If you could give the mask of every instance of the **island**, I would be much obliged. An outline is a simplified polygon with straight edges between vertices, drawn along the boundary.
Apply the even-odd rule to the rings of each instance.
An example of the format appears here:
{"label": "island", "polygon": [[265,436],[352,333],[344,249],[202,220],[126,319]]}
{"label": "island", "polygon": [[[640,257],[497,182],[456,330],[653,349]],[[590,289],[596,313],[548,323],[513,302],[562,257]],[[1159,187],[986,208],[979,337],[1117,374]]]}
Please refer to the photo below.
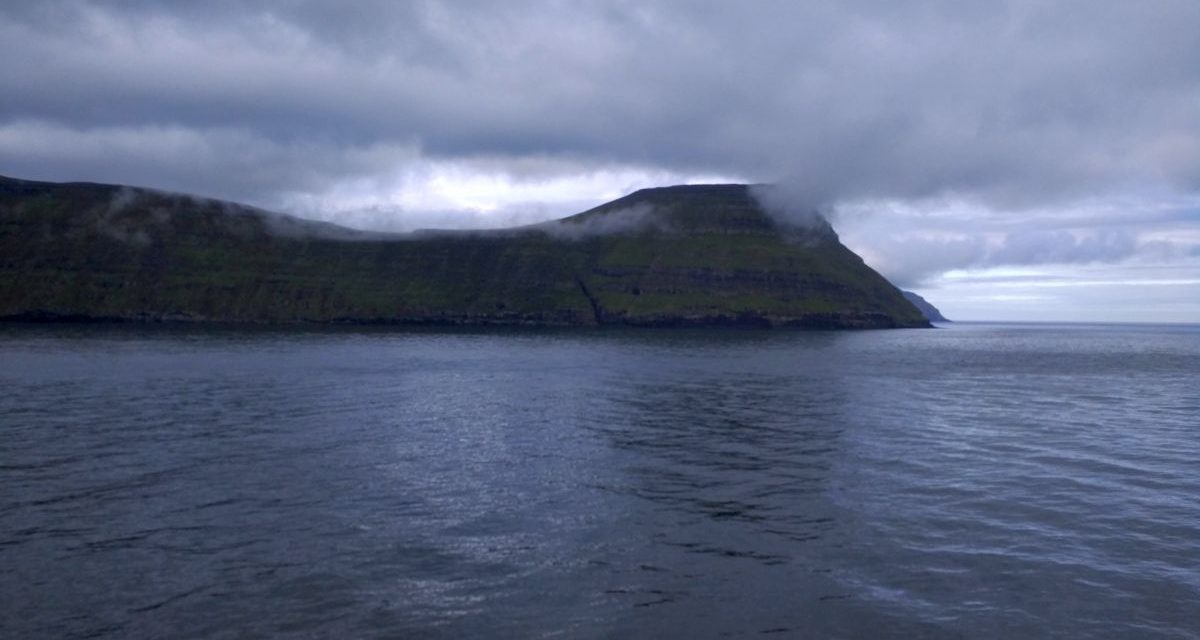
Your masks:
{"label": "island", "polygon": [[766,211],[748,184],[691,185],[644,189],[571,217],[529,226],[481,231],[419,231],[401,234],[372,233],[293,217],[233,203],[119,185],[41,182],[0,177],[0,319],[20,321],[119,321],[261,323],[360,323],[470,325],[870,328],[929,327],[929,321],[901,292],[845,246],[823,217],[792,222]]}

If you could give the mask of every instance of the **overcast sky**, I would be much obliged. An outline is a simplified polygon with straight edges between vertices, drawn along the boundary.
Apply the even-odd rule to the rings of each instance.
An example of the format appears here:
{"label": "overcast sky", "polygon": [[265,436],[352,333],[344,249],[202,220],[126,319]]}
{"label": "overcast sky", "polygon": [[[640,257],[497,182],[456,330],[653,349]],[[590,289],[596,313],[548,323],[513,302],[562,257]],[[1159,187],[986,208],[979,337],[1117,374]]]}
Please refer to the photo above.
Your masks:
{"label": "overcast sky", "polygon": [[568,215],[641,187],[688,182],[776,182],[799,207],[825,211],[847,244],[897,284],[921,292],[953,319],[1200,321],[1200,3],[1195,0],[752,2],[229,2],[45,1],[0,3],[0,174],[16,177],[125,183],[224,198],[367,229],[500,226]]}

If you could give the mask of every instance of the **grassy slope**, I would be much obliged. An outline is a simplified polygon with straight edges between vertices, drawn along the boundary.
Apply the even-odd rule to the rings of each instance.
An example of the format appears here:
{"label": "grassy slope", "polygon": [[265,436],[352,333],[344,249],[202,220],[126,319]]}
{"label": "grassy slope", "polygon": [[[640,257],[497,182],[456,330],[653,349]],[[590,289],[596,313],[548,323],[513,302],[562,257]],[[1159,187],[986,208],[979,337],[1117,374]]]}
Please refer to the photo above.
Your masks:
{"label": "grassy slope", "polygon": [[[491,232],[376,236],[283,218],[237,205],[104,185],[35,183],[0,178],[0,317],[61,317],[125,319],[180,319],[255,322],[359,322],[589,324],[715,324],[738,323],[819,326],[925,326],[924,320],[899,292],[842,245],[829,228],[782,229],[760,210],[743,186],[681,187],[646,190],[548,226]],[[618,219],[633,208],[643,225],[607,233],[588,232],[599,223]]]}

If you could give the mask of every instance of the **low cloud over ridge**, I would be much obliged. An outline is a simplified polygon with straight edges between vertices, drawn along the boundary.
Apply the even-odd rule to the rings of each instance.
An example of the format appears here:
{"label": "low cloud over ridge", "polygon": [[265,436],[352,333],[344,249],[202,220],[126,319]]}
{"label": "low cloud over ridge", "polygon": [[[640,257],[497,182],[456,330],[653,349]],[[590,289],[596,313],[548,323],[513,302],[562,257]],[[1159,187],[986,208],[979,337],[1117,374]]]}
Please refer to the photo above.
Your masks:
{"label": "low cloud over ridge", "polygon": [[[94,139],[121,146],[113,171],[155,160],[155,151],[212,153],[176,170],[180,183],[196,167],[211,192],[299,191],[343,178],[388,171],[418,155],[443,158],[548,156],[618,162],[780,181],[816,204],[861,197],[923,197],[949,191],[1020,203],[1126,185],[1158,184],[1189,191],[1200,189],[1200,38],[1200,5],[1190,1],[1025,3],[927,2],[901,8],[889,2],[763,3],[750,12],[724,3],[654,3],[644,6],[538,3],[369,3],[350,9],[317,2],[115,3],[51,1],[1,8],[0,50],[10,62],[0,73],[7,95],[0,116],[5,167],[23,164],[13,148],[20,132],[36,126],[49,146]],[[235,152],[286,167],[281,171],[210,173],[215,166],[238,161]],[[18,140],[44,159],[53,152],[28,139]]]}
{"label": "low cloud over ridge", "polygon": [[[1038,246],[1043,262],[1071,240],[1081,246],[1099,237],[1130,238],[1098,253],[1098,259],[1119,262],[1141,255],[1164,235],[1181,246],[1172,259],[1194,266],[1200,166],[1200,4],[1186,0],[961,3],[947,0],[899,4],[877,0],[837,3],[763,2],[748,9],[727,3],[365,2],[345,7],[314,1],[176,3],[49,0],[0,6],[0,84],[0,173],[38,179],[82,179],[136,184],[230,199],[340,222],[398,230],[418,226],[497,226],[572,213],[635,188],[704,178],[777,183],[792,209],[826,211],[864,253],[886,254],[895,237],[925,237],[945,251],[960,268],[1000,259],[997,236],[1055,238]],[[928,226],[937,212],[878,220],[892,209],[939,206],[950,211],[972,206],[985,223]],[[506,199],[461,195],[480,176],[513,193]],[[1085,212],[1081,219],[1018,223],[1031,211]],[[982,263],[951,243],[955,238],[994,247]],[[879,203],[871,221],[846,212]],[[894,273],[917,273],[918,255]],[[1119,200],[1130,204],[1117,212],[1105,203]],[[453,198],[422,197],[441,188]]]}

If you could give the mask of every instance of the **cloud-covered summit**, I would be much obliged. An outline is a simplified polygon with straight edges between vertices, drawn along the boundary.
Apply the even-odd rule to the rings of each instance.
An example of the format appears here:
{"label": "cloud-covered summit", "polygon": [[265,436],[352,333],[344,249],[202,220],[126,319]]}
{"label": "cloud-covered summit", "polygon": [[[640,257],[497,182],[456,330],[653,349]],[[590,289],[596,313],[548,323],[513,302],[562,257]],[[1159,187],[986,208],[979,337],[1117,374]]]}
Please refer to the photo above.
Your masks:
{"label": "cloud-covered summit", "polygon": [[48,0],[0,5],[0,84],[0,173],[40,179],[91,179],[186,191],[335,219],[403,229],[405,219],[462,212],[468,224],[491,209],[527,223],[532,209],[549,216],[638,187],[689,180],[777,182],[798,208],[853,208],[867,202],[933,207],[937,202],[963,203],[1011,219],[1022,211],[1079,210],[1081,202],[1133,198],[1124,233],[1138,235],[1141,211],[1200,194],[1200,4],[1190,0],[997,2],[764,2],[748,5],[714,2],[358,2],[346,5],[312,1],[186,2]]}

